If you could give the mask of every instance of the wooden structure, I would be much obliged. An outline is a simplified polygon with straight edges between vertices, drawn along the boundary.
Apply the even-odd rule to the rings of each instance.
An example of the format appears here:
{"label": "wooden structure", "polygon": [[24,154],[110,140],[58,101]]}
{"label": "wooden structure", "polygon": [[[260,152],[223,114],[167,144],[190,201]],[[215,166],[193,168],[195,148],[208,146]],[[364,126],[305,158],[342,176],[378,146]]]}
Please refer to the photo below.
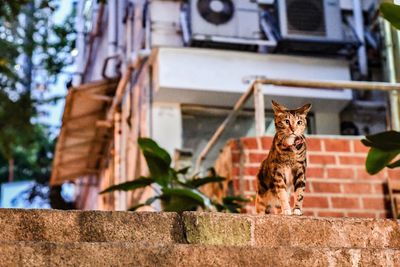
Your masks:
{"label": "wooden structure", "polygon": [[392,215],[394,219],[399,219],[400,217],[400,181],[395,180],[391,179],[388,179],[387,185],[388,183],[388,188],[390,200]]}
{"label": "wooden structure", "polygon": [[108,124],[104,120],[106,117],[106,112],[111,104],[117,87],[117,80],[105,80],[101,81],[88,83],[75,88],[70,88],[67,96],[62,121],[62,125],[56,146],[51,180],[51,184],[61,184],[77,177],[98,174],[102,159],[107,151],[107,145],[112,138],[112,133]]}

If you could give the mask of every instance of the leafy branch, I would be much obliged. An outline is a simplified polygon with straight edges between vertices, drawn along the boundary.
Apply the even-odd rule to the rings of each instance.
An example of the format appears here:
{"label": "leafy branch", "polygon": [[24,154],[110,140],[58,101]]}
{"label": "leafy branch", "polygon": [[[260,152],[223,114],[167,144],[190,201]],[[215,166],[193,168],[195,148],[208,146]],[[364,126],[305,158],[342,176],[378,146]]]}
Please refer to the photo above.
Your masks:
{"label": "leafy branch", "polygon": [[178,212],[195,210],[199,209],[224,211],[233,212],[240,212],[244,203],[250,200],[239,196],[233,196],[225,197],[221,203],[211,199],[205,195],[200,190],[201,187],[209,184],[225,182],[225,178],[219,176],[210,171],[210,175],[205,177],[198,177],[198,175],[194,175],[188,178],[189,167],[177,170],[170,167],[172,161],[170,155],[154,141],[148,138],[139,138],[138,143],[148,165],[149,173],[149,177],[140,177],[134,180],[111,186],[99,193],[102,194],[118,191],[133,191],[149,187],[160,188],[156,191],[156,195],[147,199],[147,200],[132,207],[128,210],[136,210],[141,207],[152,205],[156,200],[160,200],[164,211],[173,211]]}

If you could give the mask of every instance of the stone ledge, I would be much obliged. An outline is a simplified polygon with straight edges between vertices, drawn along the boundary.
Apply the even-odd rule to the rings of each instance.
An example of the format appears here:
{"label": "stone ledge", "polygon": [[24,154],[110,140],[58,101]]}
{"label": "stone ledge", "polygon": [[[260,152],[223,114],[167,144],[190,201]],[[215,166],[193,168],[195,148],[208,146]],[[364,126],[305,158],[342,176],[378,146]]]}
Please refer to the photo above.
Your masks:
{"label": "stone ledge", "polygon": [[154,245],[146,245],[130,242],[86,243],[87,242],[72,243],[22,242],[0,242],[0,248],[1,266],[137,266],[260,266],[344,266],[396,266],[400,261],[400,250],[384,249],[359,249],[337,248],[306,248],[278,247],[274,248],[246,246],[242,247],[234,246],[208,246],[184,244]]}
{"label": "stone ledge", "polygon": [[133,212],[101,211],[75,211],[41,210],[5,209],[0,209],[0,241],[39,241],[62,242],[98,242],[121,241],[131,241],[150,242],[162,244],[175,243],[185,243],[181,218],[177,213],[163,213],[145,212],[137,213]]}
{"label": "stone ledge", "polygon": [[270,248],[284,246],[303,248],[325,248],[353,248],[400,249],[400,221],[383,219],[327,218],[302,217],[264,216],[218,213],[193,212],[175,213],[82,211],[30,210],[0,209],[0,241],[44,241],[60,243],[83,242],[136,242],[161,245],[186,243],[204,245],[251,246]]}
{"label": "stone ledge", "polygon": [[193,244],[218,245],[222,244],[229,245],[246,246],[251,245],[265,247],[291,246],[292,247],[326,247],[349,248],[400,248],[400,221],[383,219],[333,218],[323,218],[268,215],[263,216],[213,213],[200,213],[186,212],[182,214],[187,242]]}

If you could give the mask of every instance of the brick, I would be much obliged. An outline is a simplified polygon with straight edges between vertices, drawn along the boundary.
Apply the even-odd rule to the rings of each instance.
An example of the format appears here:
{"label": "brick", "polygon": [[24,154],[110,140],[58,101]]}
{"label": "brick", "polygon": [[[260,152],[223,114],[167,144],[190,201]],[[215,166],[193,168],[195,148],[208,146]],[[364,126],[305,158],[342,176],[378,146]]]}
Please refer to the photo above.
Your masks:
{"label": "brick", "polygon": [[321,197],[305,195],[304,200],[304,207],[311,208],[327,208],[329,207],[328,203],[328,199],[325,197]]}
{"label": "brick", "polygon": [[332,204],[333,208],[347,209],[360,208],[359,201],[359,199],[357,198],[343,197],[332,197]]}
{"label": "brick", "polygon": [[400,168],[395,168],[397,169],[387,169],[387,173],[389,178],[393,179],[400,180]]}
{"label": "brick", "polygon": [[304,216],[315,216],[315,215],[314,211],[306,210],[304,210],[303,213]]}
{"label": "brick", "polygon": [[382,183],[383,184],[378,184],[374,185],[375,193],[381,194],[385,194],[384,193],[386,190],[386,185]]}
{"label": "brick", "polygon": [[324,165],[331,164],[335,164],[336,162],[335,156],[331,155],[309,155],[309,163],[312,164],[319,164]]}
{"label": "brick", "polygon": [[382,212],[379,212],[377,218],[379,218],[383,219],[388,218],[392,219],[391,213],[390,213],[386,211]]}
{"label": "brick", "polygon": [[244,175],[255,176],[256,176],[259,170],[259,168],[257,167],[245,167],[244,171]]}
{"label": "brick", "polygon": [[257,181],[258,180],[255,179],[251,180],[252,185],[255,191],[256,191],[258,186]]}
{"label": "brick", "polygon": [[385,208],[385,199],[382,197],[378,198],[363,198],[363,204],[365,209],[371,209],[380,210],[384,210]]}
{"label": "brick", "polygon": [[307,151],[321,151],[321,140],[317,138],[307,138],[306,141],[307,147]]}
{"label": "brick", "polygon": [[355,183],[347,184],[348,183],[344,184],[343,183],[344,193],[359,194],[368,194],[372,193],[372,186],[371,184],[359,183]]}
{"label": "brick", "polygon": [[361,142],[360,140],[353,140],[354,146],[354,152],[361,153],[367,153],[369,151],[369,147],[364,146]]}
{"label": "brick", "polygon": [[311,191],[311,183],[310,182],[306,182],[306,186],[305,191],[306,193],[310,193]]}
{"label": "brick", "polygon": [[349,140],[331,139],[324,139],[325,149],[326,151],[333,152],[350,152],[350,142]]}
{"label": "brick", "polygon": [[250,181],[248,180],[243,180],[242,183],[243,186],[245,191],[250,191],[251,190],[250,187]]}
{"label": "brick", "polygon": [[269,150],[271,148],[272,140],[273,142],[273,137],[269,136],[265,136],[261,138],[262,149],[263,148],[265,150]]}
{"label": "brick", "polygon": [[348,217],[363,218],[375,218],[376,216],[376,214],[375,213],[367,212],[349,212],[348,215]]}
{"label": "brick", "polygon": [[232,162],[235,163],[240,163],[241,153],[239,152],[232,152]]}
{"label": "brick", "polygon": [[319,211],[318,213],[317,211],[317,216],[322,217],[343,217],[345,216],[343,212],[326,211]]}
{"label": "brick", "polygon": [[262,153],[251,153],[253,152],[249,153],[248,158],[250,163],[260,163],[266,158],[268,154]]}
{"label": "brick", "polygon": [[353,179],[354,177],[354,170],[351,168],[328,168],[327,170],[327,174],[328,178],[338,178],[349,179]]}
{"label": "brick", "polygon": [[252,137],[249,137],[245,138],[241,138],[240,140],[244,149],[258,149],[258,143],[256,138]]}
{"label": "brick", "polygon": [[311,167],[307,167],[306,172],[306,177],[309,178],[324,178],[324,169],[322,168]]}
{"label": "brick", "polygon": [[335,183],[317,182],[312,182],[313,192],[316,193],[322,192],[325,193],[339,193],[341,192],[339,183]]}
{"label": "brick", "polygon": [[233,167],[232,168],[232,176],[239,176],[240,174],[240,168],[235,166]]}
{"label": "brick", "polygon": [[236,150],[240,150],[240,140],[236,139],[231,139],[227,142],[227,146],[230,146],[231,150],[236,151]]}
{"label": "brick", "polygon": [[381,180],[386,178],[387,176],[387,170],[385,170],[385,169],[374,175],[370,175],[366,170],[364,166],[363,168],[356,168],[356,178],[359,179],[366,179],[370,180],[377,179]]}
{"label": "brick", "polygon": [[232,182],[234,190],[238,192],[240,189],[239,180],[238,179],[234,179],[233,181],[232,179]]}
{"label": "brick", "polygon": [[364,166],[365,164],[366,157],[360,156],[339,156],[339,164],[348,165],[359,165]]}

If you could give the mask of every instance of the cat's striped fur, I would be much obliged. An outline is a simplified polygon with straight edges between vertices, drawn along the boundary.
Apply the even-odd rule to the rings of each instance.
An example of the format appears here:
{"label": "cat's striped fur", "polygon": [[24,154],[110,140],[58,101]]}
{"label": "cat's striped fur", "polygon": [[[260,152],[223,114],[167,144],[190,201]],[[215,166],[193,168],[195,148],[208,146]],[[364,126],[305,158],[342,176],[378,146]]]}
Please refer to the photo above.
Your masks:
{"label": "cat's striped fur", "polygon": [[276,131],[268,157],[261,164],[257,177],[257,185],[256,207],[257,213],[272,213],[277,214],[280,209],[282,214],[287,215],[292,215],[292,210],[290,206],[290,191],[293,186],[295,194],[293,212],[296,215],[302,215],[302,207],[306,182],[306,145],[304,133],[307,126],[307,122],[306,117],[311,108],[311,104],[307,104],[300,108],[294,110],[290,110],[272,100],[272,105],[274,112],[274,119]]}

